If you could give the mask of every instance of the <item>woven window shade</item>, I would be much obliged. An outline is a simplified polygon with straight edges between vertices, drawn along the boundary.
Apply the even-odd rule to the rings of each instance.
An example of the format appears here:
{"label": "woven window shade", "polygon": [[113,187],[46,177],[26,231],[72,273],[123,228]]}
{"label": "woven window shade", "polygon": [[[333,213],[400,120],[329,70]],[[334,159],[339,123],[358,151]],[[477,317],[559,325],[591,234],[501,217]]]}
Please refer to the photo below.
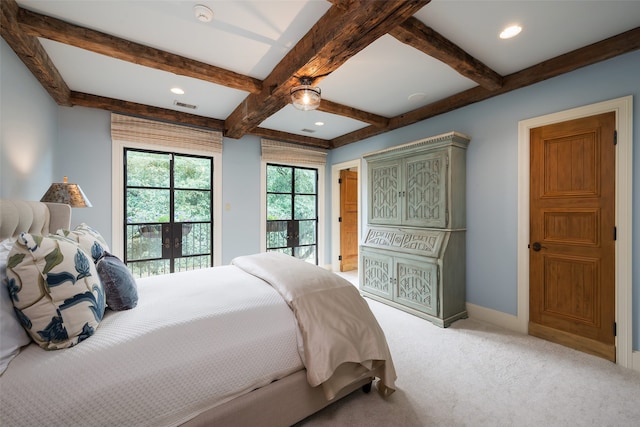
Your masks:
{"label": "woven window shade", "polygon": [[174,148],[196,150],[211,153],[222,153],[222,132],[201,129],[139,118],[112,113],[111,118],[111,132],[112,140],[119,141],[144,143]]}
{"label": "woven window shade", "polygon": [[326,162],[327,150],[318,148],[308,147],[265,139],[261,139],[262,160],[268,162],[275,162],[293,164],[307,164],[324,165]]}

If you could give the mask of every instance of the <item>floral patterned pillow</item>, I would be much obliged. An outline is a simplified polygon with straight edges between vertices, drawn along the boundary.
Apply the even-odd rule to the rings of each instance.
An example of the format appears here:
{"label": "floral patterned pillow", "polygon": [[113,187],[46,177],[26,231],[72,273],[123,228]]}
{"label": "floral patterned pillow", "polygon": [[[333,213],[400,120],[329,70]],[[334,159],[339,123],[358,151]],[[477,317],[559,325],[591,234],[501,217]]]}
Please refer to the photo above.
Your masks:
{"label": "floral patterned pillow", "polygon": [[110,251],[109,247],[101,234],[96,230],[84,223],[82,223],[73,230],[67,230],[61,229],[57,230],[56,234],[73,240],[79,244],[84,249],[86,253],[91,255],[94,263],[106,252]]}
{"label": "floral patterned pillow", "polygon": [[76,243],[64,237],[53,235],[47,237],[22,233],[13,246],[7,261],[7,285],[18,319],[34,341],[43,348],[50,350],[65,348],[73,346],[92,335],[102,319],[105,309],[105,294],[94,264],[82,248]]}

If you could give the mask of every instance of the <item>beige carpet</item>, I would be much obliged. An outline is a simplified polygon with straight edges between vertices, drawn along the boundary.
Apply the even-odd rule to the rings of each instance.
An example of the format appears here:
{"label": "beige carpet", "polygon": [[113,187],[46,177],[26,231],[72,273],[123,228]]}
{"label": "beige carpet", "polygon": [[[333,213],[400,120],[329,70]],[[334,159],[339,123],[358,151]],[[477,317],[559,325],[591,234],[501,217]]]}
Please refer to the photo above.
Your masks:
{"label": "beige carpet", "polygon": [[396,392],[385,400],[374,391],[367,395],[358,391],[298,424],[298,426],[572,426],[640,426],[640,373],[598,358],[536,338],[516,333],[470,319],[460,320],[447,329],[439,328],[424,320],[368,299],[369,304],[386,334],[398,375]]}

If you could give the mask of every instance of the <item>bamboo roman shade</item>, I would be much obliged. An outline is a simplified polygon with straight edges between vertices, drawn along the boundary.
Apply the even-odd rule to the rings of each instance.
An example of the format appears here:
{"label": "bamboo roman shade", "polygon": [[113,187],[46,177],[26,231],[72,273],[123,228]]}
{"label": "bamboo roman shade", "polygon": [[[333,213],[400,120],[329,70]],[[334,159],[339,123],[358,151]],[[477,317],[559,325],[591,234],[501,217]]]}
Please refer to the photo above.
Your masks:
{"label": "bamboo roman shade", "polygon": [[144,143],[180,149],[187,149],[201,151],[209,153],[222,153],[223,132],[202,129],[134,117],[111,113],[111,132],[112,140],[118,141]]}
{"label": "bamboo roman shade", "polygon": [[266,139],[261,139],[262,160],[268,162],[274,162],[290,164],[305,164],[324,165],[326,162],[327,150],[312,147],[308,147]]}

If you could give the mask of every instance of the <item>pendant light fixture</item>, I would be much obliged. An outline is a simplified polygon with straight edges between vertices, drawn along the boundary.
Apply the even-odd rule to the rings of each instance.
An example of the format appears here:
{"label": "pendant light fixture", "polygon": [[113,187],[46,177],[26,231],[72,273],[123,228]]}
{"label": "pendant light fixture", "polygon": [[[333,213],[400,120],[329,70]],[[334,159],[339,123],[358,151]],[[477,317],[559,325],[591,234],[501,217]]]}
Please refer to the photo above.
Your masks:
{"label": "pendant light fixture", "polygon": [[312,77],[305,76],[300,78],[300,85],[292,88],[290,92],[293,106],[300,110],[307,111],[317,109],[320,104],[321,98],[321,88],[312,86],[313,81]]}

